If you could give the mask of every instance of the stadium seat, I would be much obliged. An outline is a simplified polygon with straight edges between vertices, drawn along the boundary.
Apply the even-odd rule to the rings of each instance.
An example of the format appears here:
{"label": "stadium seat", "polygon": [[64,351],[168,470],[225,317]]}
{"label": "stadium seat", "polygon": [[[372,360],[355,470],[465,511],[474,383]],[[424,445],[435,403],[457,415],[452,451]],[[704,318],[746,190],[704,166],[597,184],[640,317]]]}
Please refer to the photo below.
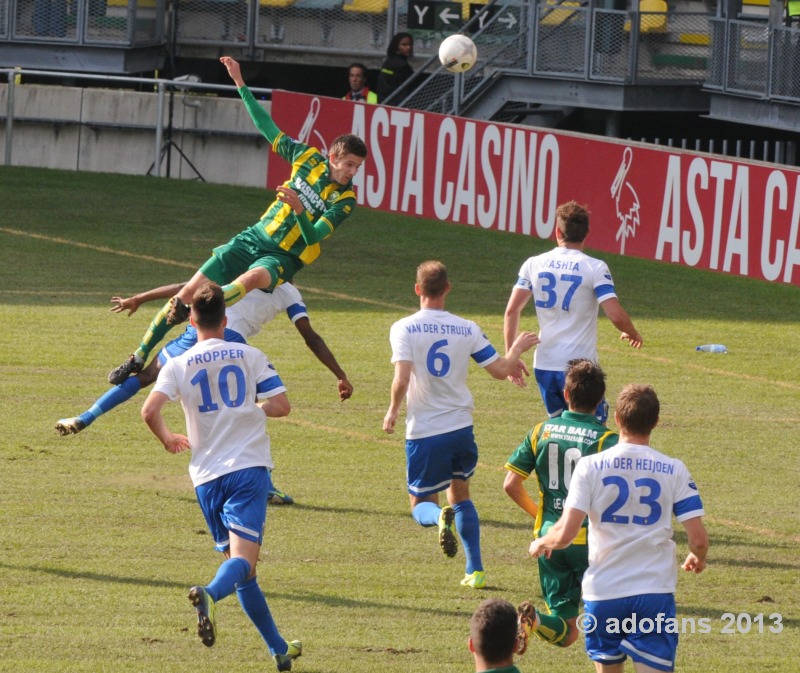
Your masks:
{"label": "stadium seat", "polygon": [[[640,17],[639,30],[640,34],[655,33],[665,33],[667,29],[667,16],[668,6],[666,0],[640,0],[639,7]],[[631,28],[631,21],[626,21],[624,28],[626,32],[630,32]]]}
{"label": "stadium seat", "polygon": [[476,4],[487,4],[488,0],[460,0],[462,7],[461,13],[463,21],[468,21],[470,17],[470,13],[471,5]]}
{"label": "stadium seat", "polygon": [[581,2],[574,0],[567,0],[563,2],[559,2],[556,0],[547,0],[545,4],[548,7],[554,7],[554,9],[544,12],[542,11],[540,25],[549,26],[558,26],[571,18],[576,13],[572,10],[566,9],[555,9],[555,7],[581,7]]}
{"label": "stadium seat", "polygon": [[344,0],[342,9],[346,12],[373,14],[385,14],[388,10],[389,4],[389,0]]}

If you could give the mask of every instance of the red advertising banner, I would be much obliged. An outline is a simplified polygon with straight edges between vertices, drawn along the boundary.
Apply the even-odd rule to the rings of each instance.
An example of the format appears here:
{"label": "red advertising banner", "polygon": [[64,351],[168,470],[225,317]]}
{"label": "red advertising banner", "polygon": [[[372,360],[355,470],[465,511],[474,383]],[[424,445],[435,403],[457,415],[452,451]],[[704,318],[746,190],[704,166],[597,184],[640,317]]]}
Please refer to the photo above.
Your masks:
{"label": "red advertising banner", "polygon": [[[800,249],[797,242],[800,217],[800,170],[688,151],[537,128],[479,121],[412,110],[278,91],[273,94],[272,117],[283,132],[327,153],[328,145],[341,133],[354,133],[365,140],[370,154],[354,182],[359,204],[378,209],[549,239],[553,237],[556,205],[574,199],[592,211],[588,248],[789,284],[800,282]],[[287,179],[287,164],[273,156],[268,168],[268,185],[274,187]]]}

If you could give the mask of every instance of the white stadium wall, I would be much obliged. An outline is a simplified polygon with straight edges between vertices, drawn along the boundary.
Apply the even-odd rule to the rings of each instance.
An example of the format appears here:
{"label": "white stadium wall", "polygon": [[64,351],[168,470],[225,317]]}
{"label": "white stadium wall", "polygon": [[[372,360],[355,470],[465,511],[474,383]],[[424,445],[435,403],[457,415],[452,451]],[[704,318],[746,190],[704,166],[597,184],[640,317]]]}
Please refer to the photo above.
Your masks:
{"label": "white stadium wall", "polygon": [[[137,92],[128,90],[60,87],[21,84],[14,87],[13,139],[11,145],[11,165],[144,175],[151,169],[156,156],[155,131],[158,112],[158,95],[153,92]],[[266,141],[254,127],[240,99],[179,92],[174,95],[173,140],[197,171],[173,149],[170,160],[170,177],[196,180],[198,172],[208,182],[252,186],[264,186],[269,148]],[[3,84],[0,90],[0,158],[6,155],[6,116],[9,85]],[[165,96],[162,125],[167,126],[169,109]],[[161,175],[166,175],[166,156],[161,163]]]}

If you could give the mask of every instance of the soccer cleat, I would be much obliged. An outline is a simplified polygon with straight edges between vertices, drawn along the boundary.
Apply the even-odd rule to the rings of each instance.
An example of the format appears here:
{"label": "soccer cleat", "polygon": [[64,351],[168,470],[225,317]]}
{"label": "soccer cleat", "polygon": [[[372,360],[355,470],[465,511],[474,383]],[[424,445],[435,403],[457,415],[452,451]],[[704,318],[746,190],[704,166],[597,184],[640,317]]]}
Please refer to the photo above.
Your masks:
{"label": "soccer cleat", "polygon": [[78,433],[87,427],[85,422],[78,417],[74,417],[72,418],[67,418],[59,420],[56,424],[55,427],[59,435],[64,436]]}
{"label": "soccer cleat", "polygon": [[530,634],[539,626],[539,618],[533,606],[528,600],[519,605],[518,610],[518,622],[517,639],[516,654],[520,655],[524,654],[527,649]]}
{"label": "soccer cleat", "polygon": [[166,321],[167,325],[174,326],[186,321],[189,316],[189,306],[185,305],[176,295],[170,299],[170,307],[167,312]]}
{"label": "soccer cleat", "polygon": [[293,660],[301,656],[302,652],[302,645],[300,641],[295,640],[288,643],[288,648],[286,654],[275,654],[274,659],[279,672],[291,671]]}
{"label": "soccer cleat", "polygon": [[111,371],[108,376],[108,381],[113,385],[119,385],[125,382],[131,375],[139,373],[144,368],[144,360],[135,354],[133,354],[123,363]]}
{"label": "soccer cleat", "polygon": [[196,586],[190,589],[188,597],[193,606],[196,608],[198,620],[197,633],[204,645],[210,647],[214,645],[216,636],[215,617],[215,603],[204,588]]}
{"label": "soccer cleat", "polygon": [[273,489],[269,492],[268,501],[269,504],[278,505],[289,505],[294,504],[294,499],[289,495],[273,487]]}
{"label": "soccer cleat", "polygon": [[466,576],[461,581],[461,585],[464,586],[476,589],[482,589],[486,588],[486,579],[484,571],[474,571],[473,573],[464,575]]}
{"label": "soccer cleat", "polygon": [[458,542],[454,529],[455,513],[452,507],[448,505],[441,509],[438,522],[439,532],[439,545],[447,557],[451,558],[456,555],[458,547]]}

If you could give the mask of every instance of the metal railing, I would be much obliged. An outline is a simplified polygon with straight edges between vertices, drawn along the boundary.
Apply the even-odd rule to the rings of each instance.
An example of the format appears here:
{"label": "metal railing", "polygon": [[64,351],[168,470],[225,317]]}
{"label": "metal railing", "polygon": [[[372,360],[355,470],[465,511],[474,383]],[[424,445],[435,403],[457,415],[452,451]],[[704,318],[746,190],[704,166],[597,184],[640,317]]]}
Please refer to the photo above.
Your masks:
{"label": "metal railing", "polygon": [[[703,13],[679,12],[640,12],[592,9],[571,1],[562,5],[518,3],[511,4],[491,2],[485,7],[489,16],[472,35],[478,48],[479,60],[473,68],[455,79],[440,66],[434,55],[423,64],[416,78],[392,96],[388,103],[450,114],[457,113],[501,74],[516,74],[627,85],[660,83],[701,86],[707,76],[711,45],[709,17]],[[465,33],[477,23],[477,17],[465,27]]]}
{"label": "metal railing", "polygon": [[714,65],[705,84],[706,88],[762,100],[772,100],[796,104],[800,103],[800,79],[797,75],[800,70],[800,28],[770,27],[764,22],[712,19],[712,32],[718,45],[714,52]]}
{"label": "metal railing", "polygon": [[421,65],[416,73],[383,102],[389,104],[447,114],[458,114],[460,109],[473,97],[479,94],[485,83],[499,73],[515,71],[523,72],[527,70],[528,5],[524,3],[514,4],[501,3],[497,0],[492,0],[485,8],[485,15],[477,14],[464,25],[462,32],[470,34],[478,49],[479,59],[469,71],[455,75],[444,68],[439,61],[436,52]]}
{"label": "metal railing", "polygon": [[0,37],[20,42],[41,41],[69,44],[93,45],[144,46],[161,44],[164,40],[164,26],[165,0],[0,0]]}
{"label": "metal railing", "polygon": [[[0,0],[0,43],[67,45],[132,48],[150,45],[166,46],[172,55],[211,58],[227,47],[244,59],[265,60],[277,55],[288,61],[313,54],[351,59],[363,56],[379,63],[390,35],[402,29],[414,34],[417,69],[425,72],[429,94],[416,90],[413,99],[422,108],[453,112],[501,73],[633,85],[642,83],[693,84],[714,91],[795,105],[800,104],[800,78],[793,75],[800,70],[800,29],[769,25],[766,20],[716,19],[704,12],[595,9],[580,0],[507,0],[503,2],[461,3],[461,12],[451,10],[452,4],[428,1],[436,20],[422,26],[420,6],[412,0]],[[476,67],[456,83],[439,69],[435,54],[442,37],[468,29],[480,48]]]}

